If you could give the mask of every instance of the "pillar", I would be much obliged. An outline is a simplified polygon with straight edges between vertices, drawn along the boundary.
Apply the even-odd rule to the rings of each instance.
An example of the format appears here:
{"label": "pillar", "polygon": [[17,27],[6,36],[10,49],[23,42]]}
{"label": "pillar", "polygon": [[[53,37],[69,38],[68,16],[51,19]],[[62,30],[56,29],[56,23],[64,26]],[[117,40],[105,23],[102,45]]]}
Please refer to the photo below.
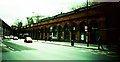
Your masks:
{"label": "pillar", "polygon": [[50,35],[49,36],[49,32],[47,32],[47,39],[49,39]]}
{"label": "pillar", "polygon": [[64,40],[65,39],[64,32],[63,30],[62,35],[62,39]]}
{"label": "pillar", "polygon": [[59,38],[59,27],[57,27],[57,32],[56,35],[58,41]]}
{"label": "pillar", "polygon": [[40,31],[40,39],[42,39],[42,33]]}
{"label": "pillar", "polygon": [[69,31],[70,35],[69,33],[70,37],[70,42],[72,39],[72,31]]}
{"label": "pillar", "polygon": [[77,41],[80,42],[80,37],[81,39],[80,35],[80,31],[78,29],[77,34]]}
{"label": "pillar", "polygon": [[45,31],[43,34],[43,39],[45,39]]}

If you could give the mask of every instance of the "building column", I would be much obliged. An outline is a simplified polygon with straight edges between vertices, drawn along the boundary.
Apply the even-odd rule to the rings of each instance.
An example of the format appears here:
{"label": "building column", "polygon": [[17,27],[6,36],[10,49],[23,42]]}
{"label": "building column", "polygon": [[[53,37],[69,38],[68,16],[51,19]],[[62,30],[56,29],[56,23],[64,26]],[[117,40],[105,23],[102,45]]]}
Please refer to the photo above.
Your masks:
{"label": "building column", "polygon": [[34,30],[34,40],[36,37],[36,30]]}
{"label": "building column", "polygon": [[37,28],[36,33],[36,37],[38,40],[38,35],[39,33]]}
{"label": "building column", "polygon": [[80,35],[80,31],[78,29],[77,34],[77,41],[80,42],[80,37],[81,39]]}
{"label": "building column", "polygon": [[43,39],[45,39],[45,31],[43,34]]}
{"label": "building column", "polygon": [[38,39],[40,39],[40,32],[38,32]]}
{"label": "building column", "polygon": [[57,26],[57,32],[56,35],[58,41],[59,38],[59,28]]}
{"label": "building column", "polygon": [[49,32],[47,32],[47,39],[49,39],[50,35],[49,36]]}
{"label": "building column", "polygon": [[62,39],[65,40],[64,31],[62,33]]}
{"label": "building column", "polygon": [[70,35],[70,42],[72,39],[72,31],[69,31]]}
{"label": "building column", "polygon": [[32,34],[30,30],[30,37],[32,37]]}
{"label": "building column", "polygon": [[34,30],[33,29],[33,33],[32,37],[34,38],[35,32],[34,34]]}
{"label": "building column", "polygon": [[35,28],[35,40],[37,37],[37,30]]}
{"label": "building column", "polygon": [[56,36],[58,41],[59,38],[58,32],[58,30]]}
{"label": "building column", "polygon": [[32,38],[34,38],[34,31],[32,31]]}
{"label": "building column", "polygon": [[41,38],[41,31],[40,33],[40,40]]}
{"label": "building column", "polygon": [[30,29],[30,37],[32,37],[32,31]]}

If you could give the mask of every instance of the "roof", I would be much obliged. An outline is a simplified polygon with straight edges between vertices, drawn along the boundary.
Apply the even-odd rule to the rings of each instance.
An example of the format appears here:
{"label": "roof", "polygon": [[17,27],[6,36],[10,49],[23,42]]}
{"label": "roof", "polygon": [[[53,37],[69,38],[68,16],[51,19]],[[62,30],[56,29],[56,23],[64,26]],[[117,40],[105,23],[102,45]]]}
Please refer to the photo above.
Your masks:
{"label": "roof", "polygon": [[[52,20],[56,18],[58,18],[70,15],[81,12],[87,10],[98,7],[104,4],[103,2],[101,3],[100,3],[87,7],[79,8],[75,10],[65,13],[61,13],[51,17],[47,17],[40,20],[40,22],[38,22],[38,23],[42,22]],[[33,23],[33,24],[37,24],[37,23]],[[106,4],[106,3],[105,2],[105,4]]]}
{"label": "roof", "polygon": [[75,10],[65,13],[61,13],[51,17],[46,17],[48,18],[41,19],[41,23],[43,21],[47,21],[53,19],[63,17],[68,15],[75,14],[75,13],[83,11],[89,9],[97,7],[101,5],[101,3],[98,4],[90,6],[87,8],[88,7],[79,8]]}
{"label": "roof", "polygon": [[10,29],[12,28],[0,18],[0,27],[1,25],[7,28],[11,28]]}

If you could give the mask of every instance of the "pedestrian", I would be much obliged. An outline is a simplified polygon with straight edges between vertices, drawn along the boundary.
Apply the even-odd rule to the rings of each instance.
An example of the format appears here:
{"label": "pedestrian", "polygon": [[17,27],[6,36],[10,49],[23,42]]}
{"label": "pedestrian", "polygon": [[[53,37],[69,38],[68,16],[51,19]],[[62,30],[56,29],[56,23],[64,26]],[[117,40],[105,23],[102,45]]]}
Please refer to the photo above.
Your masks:
{"label": "pedestrian", "polygon": [[98,49],[100,50],[104,50],[103,46],[103,42],[101,36],[98,36],[98,40],[97,38],[98,44]]}

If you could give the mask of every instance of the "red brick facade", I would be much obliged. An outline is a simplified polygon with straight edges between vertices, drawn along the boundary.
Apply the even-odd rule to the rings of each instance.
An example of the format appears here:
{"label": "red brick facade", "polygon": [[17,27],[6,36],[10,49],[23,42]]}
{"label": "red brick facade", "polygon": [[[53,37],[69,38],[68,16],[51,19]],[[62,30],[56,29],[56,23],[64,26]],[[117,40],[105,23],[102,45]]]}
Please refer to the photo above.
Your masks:
{"label": "red brick facade", "polygon": [[[46,36],[48,40],[51,35],[52,37],[52,39],[58,40],[71,41],[73,39],[77,41],[75,42],[85,42],[89,41],[91,43],[97,43],[96,40],[98,35],[100,35],[101,36],[103,41],[106,43],[112,43],[110,42],[116,43],[120,37],[119,34],[120,34],[119,31],[120,31],[119,26],[120,26],[118,22],[119,21],[120,21],[118,12],[119,14],[120,3],[103,3],[90,7],[87,9],[86,8],[80,9],[66,13],[59,14],[55,16],[54,17],[54,18],[38,23],[32,24],[32,27],[30,27],[19,30],[20,33],[23,33],[28,32],[30,37],[40,39],[45,39]],[[87,28],[87,29],[85,28],[86,26]],[[114,41],[115,40],[117,41]]]}

